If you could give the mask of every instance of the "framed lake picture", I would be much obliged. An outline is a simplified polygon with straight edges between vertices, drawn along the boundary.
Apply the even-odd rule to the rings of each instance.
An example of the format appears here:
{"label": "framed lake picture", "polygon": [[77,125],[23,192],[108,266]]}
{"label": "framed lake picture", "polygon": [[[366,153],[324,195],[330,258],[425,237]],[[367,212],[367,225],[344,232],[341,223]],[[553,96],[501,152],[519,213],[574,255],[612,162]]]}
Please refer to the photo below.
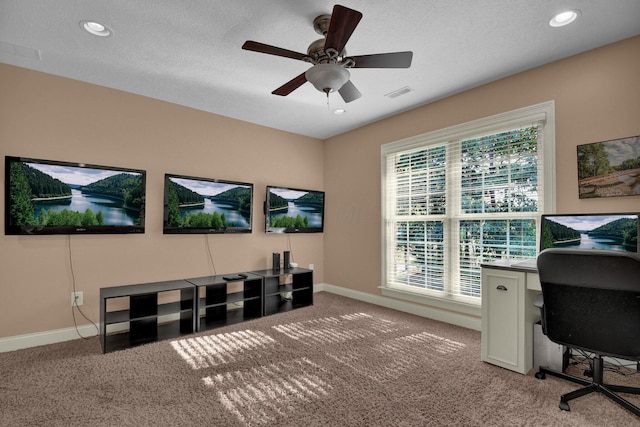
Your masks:
{"label": "framed lake picture", "polygon": [[640,136],[624,138],[581,145],[577,146],[579,199],[606,197],[629,196],[640,195]]}

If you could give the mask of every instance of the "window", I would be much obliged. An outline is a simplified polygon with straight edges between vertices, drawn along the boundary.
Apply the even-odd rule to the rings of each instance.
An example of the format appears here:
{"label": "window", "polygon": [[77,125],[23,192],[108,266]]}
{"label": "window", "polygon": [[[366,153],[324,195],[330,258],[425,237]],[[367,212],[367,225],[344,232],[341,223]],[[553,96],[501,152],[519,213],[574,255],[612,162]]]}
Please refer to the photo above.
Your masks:
{"label": "window", "polygon": [[544,210],[553,210],[554,150],[553,102],[549,102],[385,145],[382,149],[383,253],[383,292],[398,291],[393,296],[409,295],[412,300],[417,295],[449,303],[479,306],[481,298],[480,264],[500,258],[535,258],[537,251],[537,225]]}

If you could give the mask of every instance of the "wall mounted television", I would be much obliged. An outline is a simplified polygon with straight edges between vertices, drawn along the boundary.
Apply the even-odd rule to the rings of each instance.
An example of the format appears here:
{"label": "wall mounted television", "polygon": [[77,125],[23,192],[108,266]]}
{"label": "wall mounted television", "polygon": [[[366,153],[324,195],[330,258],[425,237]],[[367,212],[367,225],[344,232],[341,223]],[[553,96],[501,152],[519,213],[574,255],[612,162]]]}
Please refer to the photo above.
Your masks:
{"label": "wall mounted television", "polygon": [[640,213],[603,213],[601,214],[564,214],[542,215],[541,227],[540,249],[557,248],[590,249],[611,250],[631,252],[639,252],[640,248],[638,241],[638,237],[640,229]]}
{"label": "wall mounted television", "polygon": [[324,229],[324,211],[325,193],[321,191],[308,190],[273,186],[267,186],[265,207],[266,227],[266,233],[321,233]]}
{"label": "wall mounted television", "polygon": [[165,174],[163,234],[199,234],[252,233],[252,218],[253,184],[249,183],[186,176],[182,175]]}
{"label": "wall mounted television", "polygon": [[5,235],[16,235],[143,233],[145,229],[145,171],[125,168],[6,156],[5,161]]}

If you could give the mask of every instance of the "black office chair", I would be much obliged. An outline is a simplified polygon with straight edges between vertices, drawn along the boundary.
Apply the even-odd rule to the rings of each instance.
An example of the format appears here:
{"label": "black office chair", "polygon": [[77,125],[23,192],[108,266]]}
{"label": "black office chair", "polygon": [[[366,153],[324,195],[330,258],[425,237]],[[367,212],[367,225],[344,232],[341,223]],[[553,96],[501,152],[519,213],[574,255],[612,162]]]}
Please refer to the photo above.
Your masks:
{"label": "black office chair", "polygon": [[640,361],[640,256],[634,253],[615,251],[564,249],[555,248],[542,251],[537,258],[537,265],[542,291],[543,303],[541,308],[543,333],[555,343],[594,354],[591,381],[541,366],[535,377],[542,379],[549,374],[587,386],[561,396],[560,408],[569,411],[568,401],[593,392],[601,392],[640,417],[640,409],[616,393],[640,394],[640,388],[606,384],[603,380],[603,356],[635,361]]}

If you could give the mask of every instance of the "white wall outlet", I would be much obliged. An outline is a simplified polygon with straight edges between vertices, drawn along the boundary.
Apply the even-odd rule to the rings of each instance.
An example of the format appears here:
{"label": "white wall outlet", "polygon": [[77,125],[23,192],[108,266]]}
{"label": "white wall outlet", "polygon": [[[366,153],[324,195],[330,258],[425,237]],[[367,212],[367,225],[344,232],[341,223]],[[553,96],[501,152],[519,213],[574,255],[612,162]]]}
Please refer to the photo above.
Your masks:
{"label": "white wall outlet", "polygon": [[310,270],[314,270],[314,264],[309,264],[309,268]]}
{"label": "white wall outlet", "polygon": [[81,291],[77,292],[71,292],[71,303],[72,307],[77,306],[82,306],[83,304],[83,293],[84,292]]}

